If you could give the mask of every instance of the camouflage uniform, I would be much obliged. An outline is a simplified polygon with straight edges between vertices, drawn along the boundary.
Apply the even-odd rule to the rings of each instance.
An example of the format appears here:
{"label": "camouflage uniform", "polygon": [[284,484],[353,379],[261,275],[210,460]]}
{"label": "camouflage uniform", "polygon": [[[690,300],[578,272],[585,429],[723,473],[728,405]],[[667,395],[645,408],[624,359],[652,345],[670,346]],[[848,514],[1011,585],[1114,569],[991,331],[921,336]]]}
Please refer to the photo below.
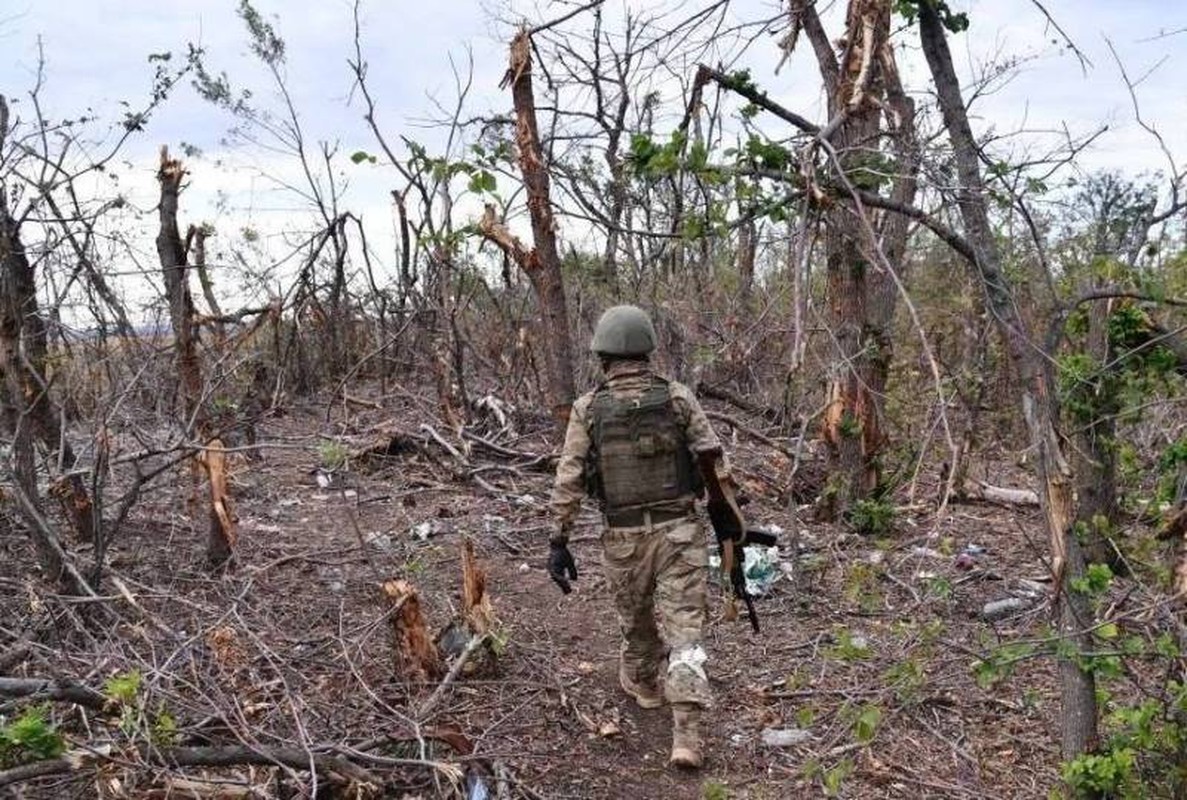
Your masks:
{"label": "camouflage uniform", "polygon": [[[691,492],[684,497],[649,506],[635,525],[617,525],[609,518],[602,536],[604,569],[614,596],[622,637],[621,670],[630,683],[654,687],[665,656],[668,660],[663,694],[670,703],[706,707],[711,701],[704,665],[706,656],[700,642],[707,609],[707,552],[702,526],[694,516],[694,497]],[[592,446],[588,420],[595,391],[580,397],[573,406],[553,488],[552,503],[558,525],[553,541],[564,541],[586,495],[585,470]],[[679,382],[668,383],[674,415],[694,456],[721,455],[721,444],[693,393]],[[617,361],[608,369],[606,386],[615,400],[638,398],[656,379],[645,362]],[[728,481],[724,460],[718,457],[717,474]]]}

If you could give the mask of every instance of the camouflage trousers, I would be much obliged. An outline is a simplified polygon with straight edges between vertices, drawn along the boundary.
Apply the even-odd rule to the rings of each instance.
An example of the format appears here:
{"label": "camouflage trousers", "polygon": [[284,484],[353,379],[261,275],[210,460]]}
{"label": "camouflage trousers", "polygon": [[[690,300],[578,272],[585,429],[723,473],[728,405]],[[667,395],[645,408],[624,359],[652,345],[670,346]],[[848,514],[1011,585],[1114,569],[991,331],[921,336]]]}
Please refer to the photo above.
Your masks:
{"label": "camouflage trousers", "polygon": [[706,655],[702,645],[702,632],[707,613],[707,553],[701,523],[685,518],[650,526],[605,529],[602,540],[605,572],[613,594],[622,636],[621,655],[623,671],[636,683],[654,686],[663,668],[664,694],[669,703],[690,703],[707,707],[712,700],[704,667]]}

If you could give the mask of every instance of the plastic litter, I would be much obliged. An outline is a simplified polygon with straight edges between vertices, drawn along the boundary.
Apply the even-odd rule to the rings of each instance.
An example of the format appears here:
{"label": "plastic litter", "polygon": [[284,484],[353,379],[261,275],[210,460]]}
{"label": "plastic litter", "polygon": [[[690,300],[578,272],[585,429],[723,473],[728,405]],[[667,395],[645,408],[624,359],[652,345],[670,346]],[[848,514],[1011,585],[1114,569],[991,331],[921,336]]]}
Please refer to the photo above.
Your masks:
{"label": "plastic litter", "polygon": [[466,796],[467,800],[487,800],[491,797],[490,792],[485,782],[481,776],[476,773],[471,772],[467,779]]}
{"label": "plastic litter", "polygon": [[772,586],[783,573],[780,567],[780,555],[778,547],[745,547],[743,567],[747,591],[753,596],[761,596],[768,592]]}
{"label": "plastic litter", "polygon": [[764,728],[761,734],[761,738],[764,745],[775,748],[789,747],[805,743],[813,738],[810,732],[806,730],[795,728],[782,729]]}
{"label": "plastic litter", "polygon": [[955,568],[961,571],[969,571],[975,568],[977,563],[974,557],[964,551],[963,553],[958,554],[954,561]]}
{"label": "plastic litter", "polygon": [[982,619],[986,621],[994,621],[1008,617],[1026,610],[1035,605],[1037,598],[1029,597],[1010,597],[986,603],[982,609],[981,614]]}

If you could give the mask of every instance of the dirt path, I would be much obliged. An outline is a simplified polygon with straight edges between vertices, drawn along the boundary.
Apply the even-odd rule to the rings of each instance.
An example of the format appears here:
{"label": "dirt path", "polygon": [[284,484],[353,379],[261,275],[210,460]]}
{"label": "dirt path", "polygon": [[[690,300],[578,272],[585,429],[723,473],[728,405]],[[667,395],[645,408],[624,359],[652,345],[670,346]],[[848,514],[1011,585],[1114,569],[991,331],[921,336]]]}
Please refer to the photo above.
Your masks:
{"label": "dirt path", "polygon": [[[594,512],[587,513],[573,548],[582,574],[576,593],[563,598],[543,571],[547,526],[547,471],[491,469],[479,474],[496,493],[454,472],[465,471],[443,450],[408,451],[382,464],[354,464],[328,489],[314,483],[320,426],[313,408],[265,424],[264,439],[287,446],[266,451],[262,463],[237,465],[233,487],[242,529],[238,568],[214,581],[200,568],[200,538],[169,492],[149,496],[115,553],[112,566],[135,586],[145,607],[178,635],[146,648],[146,632],[123,631],[100,643],[64,642],[55,670],[93,683],[133,664],[178,719],[207,721],[182,735],[213,736],[212,714],[257,740],[356,743],[379,736],[395,737],[385,755],[450,762],[463,770],[461,780],[495,782],[500,773],[529,796],[587,798],[770,798],[838,796],[869,798],[1043,797],[1057,780],[1057,749],[1050,726],[1059,706],[1052,668],[1047,661],[1027,662],[990,692],[977,687],[969,665],[1000,637],[1042,628],[1043,606],[995,627],[974,617],[984,601],[1002,596],[1016,578],[1043,574],[1024,534],[1037,537],[1038,519],[987,506],[955,507],[930,539],[932,520],[904,518],[895,537],[879,542],[786,518],[773,494],[755,482],[750,513],[756,520],[802,530],[795,582],[781,580],[759,605],[764,631],[754,637],[744,621],[722,622],[716,593],[707,644],[716,705],[706,717],[707,766],[697,774],[668,770],[668,711],[641,711],[617,688],[615,620],[601,572]],[[426,739],[422,750],[406,712],[412,698],[425,696],[432,687],[405,686],[394,673],[386,624],[374,587],[379,578],[404,577],[419,586],[432,628],[443,627],[459,604],[461,537],[471,536],[486,570],[503,643],[496,670],[462,677],[419,731]],[[762,477],[778,470],[769,453],[741,445],[732,453],[745,475]],[[406,796],[433,796],[449,784],[440,773],[411,769]],[[952,555],[971,542],[988,548],[972,572],[957,571]],[[363,440],[383,418],[392,428],[393,410],[353,420],[350,441]],[[806,730],[803,742],[779,748],[763,744],[763,730]],[[397,409],[394,426],[416,431],[416,409]],[[538,436],[512,442],[515,449],[541,453],[546,443]],[[360,554],[352,515],[369,545]]]}

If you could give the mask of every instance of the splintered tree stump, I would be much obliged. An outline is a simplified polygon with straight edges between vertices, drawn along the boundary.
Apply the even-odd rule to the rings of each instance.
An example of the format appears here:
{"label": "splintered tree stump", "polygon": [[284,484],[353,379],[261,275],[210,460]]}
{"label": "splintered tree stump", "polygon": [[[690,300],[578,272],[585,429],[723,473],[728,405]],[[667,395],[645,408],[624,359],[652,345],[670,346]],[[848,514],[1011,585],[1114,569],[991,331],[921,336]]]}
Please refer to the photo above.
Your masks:
{"label": "splintered tree stump", "polygon": [[393,632],[395,674],[408,682],[425,682],[440,677],[442,672],[441,659],[437,647],[427,629],[417,590],[408,581],[392,580],[384,583],[382,588],[393,610],[391,621]]}
{"label": "splintered tree stump", "polygon": [[463,576],[463,604],[465,621],[473,636],[483,636],[491,632],[494,620],[493,609],[486,591],[486,572],[477,564],[472,541],[467,537],[463,540],[461,557]]}
{"label": "splintered tree stump", "polygon": [[235,522],[230,499],[226,471],[226,451],[221,440],[213,439],[198,458],[208,477],[210,490],[209,521],[209,536],[207,550],[207,559],[210,566],[219,567],[226,565],[232,558],[237,537]]}

